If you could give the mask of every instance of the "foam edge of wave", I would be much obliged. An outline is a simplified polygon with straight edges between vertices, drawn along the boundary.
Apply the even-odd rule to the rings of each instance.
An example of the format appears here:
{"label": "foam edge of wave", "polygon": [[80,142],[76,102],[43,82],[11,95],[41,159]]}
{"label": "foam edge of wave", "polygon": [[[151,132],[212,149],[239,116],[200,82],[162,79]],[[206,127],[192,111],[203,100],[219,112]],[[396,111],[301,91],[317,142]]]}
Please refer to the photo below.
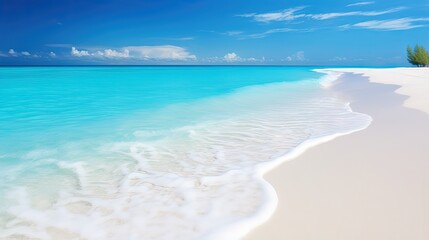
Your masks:
{"label": "foam edge of wave", "polygon": [[[248,235],[253,230],[267,222],[272,216],[277,208],[279,199],[276,191],[273,185],[263,177],[267,174],[284,163],[292,160],[298,157],[304,153],[309,149],[319,145],[333,140],[339,137],[361,131],[369,127],[373,120],[371,116],[363,113],[355,112],[351,109],[350,102],[345,103],[349,112],[353,112],[366,118],[362,126],[346,131],[330,134],[325,136],[306,140],[290,151],[279,157],[275,158],[271,161],[261,163],[255,166],[255,179],[261,182],[264,189],[266,202],[256,213],[244,220],[237,221],[236,223],[231,224],[220,231],[206,235],[204,238],[209,240],[222,239],[232,240],[237,239],[241,239]],[[329,70],[320,69],[316,69],[312,71],[327,74],[321,77],[320,83],[323,88],[331,88],[343,73]]]}

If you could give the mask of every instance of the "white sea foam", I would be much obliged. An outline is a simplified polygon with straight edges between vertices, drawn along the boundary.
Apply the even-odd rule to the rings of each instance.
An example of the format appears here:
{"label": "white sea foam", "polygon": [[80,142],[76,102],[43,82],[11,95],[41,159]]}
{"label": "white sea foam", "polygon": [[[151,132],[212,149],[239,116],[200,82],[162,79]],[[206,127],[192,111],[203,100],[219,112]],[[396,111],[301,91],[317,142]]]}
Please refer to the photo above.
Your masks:
{"label": "white sea foam", "polygon": [[[329,89],[321,89],[316,81],[302,81],[291,83],[279,83],[246,88],[232,94],[169,107],[152,112],[149,118],[146,113],[125,120],[120,128],[123,138],[89,140],[58,146],[55,152],[49,151],[49,162],[43,156],[38,160],[44,164],[30,163],[35,174],[29,175],[20,174],[20,179],[6,189],[5,208],[0,207],[0,238],[28,237],[43,239],[239,239],[251,229],[269,218],[277,205],[277,197],[273,187],[262,178],[263,174],[281,163],[296,156],[312,145],[367,127],[371,120],[369,116],[351,111],[349,105],[334,97]],[[170,128],[148,129],[134,124],[138,118],[147,123],[170,121],[172,116],[194,120],[185,125],[172,124]],[[32,158],[39,155],[31,153]]]}
{"label": "white sea foam", "polygon": [[325,74],[321,79],[320,83],[322,87],[327,88],[328,88],[332,87],[335,83],[335,81],[339,79],[343,74],[342,72],[338,72],[330,70],[322,69],[315,69],[314,72]]}

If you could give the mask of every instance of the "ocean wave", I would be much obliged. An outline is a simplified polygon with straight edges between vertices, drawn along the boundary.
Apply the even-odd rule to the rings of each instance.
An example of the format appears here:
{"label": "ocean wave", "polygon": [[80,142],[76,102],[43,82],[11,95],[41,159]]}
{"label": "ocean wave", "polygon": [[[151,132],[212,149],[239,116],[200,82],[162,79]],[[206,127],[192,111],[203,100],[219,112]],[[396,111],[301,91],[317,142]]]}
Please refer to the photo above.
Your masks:
{"label": "ocean wave", "polygon": [[55,150],[37,149],[23,155],[32,158],[32,162],[14,173],[18,177],[7,183],[0,209],[0,238],[24,237],[46,239],[238,239],[254,227],[267,219],[274,210],[277,202],[275,191],[262,177],[263,173],[298,154],[311,145],[367,127],[371,120],[369,116],[351,111],[349,105],[336,97],[330,89],[322,89],[316,80],[268,84],[243,88],[230,94],[170,106],[160,109],[124,117],[112,137],[89,139],[56,146]]}

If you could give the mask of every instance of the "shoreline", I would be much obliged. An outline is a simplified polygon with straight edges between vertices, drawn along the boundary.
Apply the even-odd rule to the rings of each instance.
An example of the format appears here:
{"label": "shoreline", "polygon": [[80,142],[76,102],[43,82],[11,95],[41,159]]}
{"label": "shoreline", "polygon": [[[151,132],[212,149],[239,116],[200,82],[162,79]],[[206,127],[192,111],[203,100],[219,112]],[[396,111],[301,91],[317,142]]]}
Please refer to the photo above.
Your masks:
{"label": "shoreline", "polygon": [[369,82],[383,84],[392,84],[399,87],[394,92],[398,94],[407,96],[408,98],[404,100],[403,106],[419,110],[429,114],[429,68],[424,67],[420,68],[409,68],[401,67],[399,68],[384,68],[380,69],[374,68],[345,68],[337,69],[333,68],[321,69],[316,69],[316,71],[324,73],[335,73],[340,74],[349,73],[361,75],[367,78]]}
{"label": "shoreline", "polygon": [[[372,119],[369,115],[353,111],[349,103],[346,103],[347,109],[348,112],[360,115],[368,119],[366,123],[360,123],[361,126],[352,128],[345,131],[338,131],[319,137],[310,138],[301,143],[288,152],[269,161],[259,163],[255,168],[255,179],[261,183],[265,198],[264,205],[259,208],[256,213],[244,220],[242,219],[222,226],[222,230],[213,232],[203,235],[203,239],[213,240],[222,239],[241,239],[245,237],[256,228],[268,221],[273,214],[274,214],[278,204],[278,198],[276,190],[270,182],[265,179],[265,176],[275,169],[289,161],[293,160],[312,148],[346,135],[361,131],[370,126]],[[326,76],[322,76],[319,83],[320,84],[324,81],[330,82],[336,80],[340,74],[329,72]],[[324,86],[321,87],[328,87],[328,85]]]}
{"label": "shoreline", "polygon": [[370,126],[372,119],[370,119],[370,122],[365,126],[345,132],[343,132],[332,134],[326,136],[307,140],[300,144],[290,152],[271,161],[259,164],[258,165],[257,173],[256,177],[264,186],[266,198],[272,202],[265,204],[267,207],[259,209],[257,213],[245,221],[241,220],[235,223],[230,224],[224,228],[221,232],[205,236],[204,239],[212,240],[223,239],[238,239],[245,238],[256,228],[266,223],[272,216],[275,213],[279,200],[276,190],[270,182],[266,180],[265,176],[274,170],[287,162],[299,157],[307,151],[312,148],[344,136],[358,132],[363,130]]}
{"label": "shoreline", "polygon": [[[341,215],[341,212],[358,211],[365,212],[362,206],[346,207],[347,202],[332,206],[330,202],[317,203],[314,199],[323,198],[329,199],[334,202],[336,198],[346,200],[351,193],[344,185],[336,186],[331,178],[338,177],[339,182],[344,173],[349,171],[340,159],[347,159],[347,149],[357,148],[368,140],[368,135],[380,138],[386,137],[384,133],[393,129],[384,129],[382,134],[373,132],[385,124],[386,114],[402,114],[410,111],[419,117],[412,118],[411,122],[429,120],[429,115],[402,106],[402,102],[406,102],[407,97],[395,93],[404,94],[400,85],[396,86],[389,82],[374,83],[384,79],[385,72],[393,69],[323,69],[342,75],[338,81],[331,82],[340,95],[351,101],[353,111],[368,114],[376,119],[376,122],[361,131],[355,131],[351,134],[342,134],[342,138],[336,138],[331,141],[325,141],[307,148],[304,153],[289,158],[294,158],[294,161],[282,161],[281,165],[264,175],[264,179],[272,184],[279,198],[278,206],[275,212],[267,222],[252,230],[244,239],[258,239],[262,237],[270,239],[356,239],[385,239],[385,235],[364,236],[365,229],[380,225],[382,221],[364,225],[369,215],[361,216],[356,222],[363,226],[359,231],[354,231],[340,218],[335,218],[329,215]],[[364,189],[378,184],[376,177],[370,181],[363,179],[363,183],[360,183],[356,175],[344,180],[352,182],[351,187],[358,186]],[[332,166],[332,176],[324,176],[324,166],[319,169],[313,169],[312,161],[322,165],[325,161]],[[313,178],[307,174],[309,169],[319,176],[320,180],[312,184],[304,178]],[[355,196],[355,200],[370,198],[375,195],[375,192],[363,192],[366,194]],[[369,146],[362,146],[365,157],[372,159],[377,156],[370,155]],[[399,72],[415,72],[415,69],[398,68],[393,70],[397,76]],[[395,124],[406,125],[416,128],[407,119],[401,121],[395,121]],[[378,73],[375,79],[368,79],[367,70]],[[420,151],[411,155],[424,158],[424,146]],[[328,222],[339,228],[335,230],[329,227],[322,228]],[[384,94],[390,99],[378,101],[377,97]],[[338,188],[334,191],[321,192],[321,188],[326,190],[333,186]],[[389,175],[389,171],[381,169],[380,176]],[[429,70],[418,70],[419,74],[424,76]],[[429,124],[421,124],[428,129],[422,131],[429,134]],[[381,200],[374,200],[373,205],[369,201],[368,206],[379,204]],[[420,161],[420,170],[429,165]],[[370,171],[373,166],[368,163],[364,170]],[[429,205],[421,204],[425,211],[429,212]],[[388,154],[390,150],[381,148],[380,152]],[[380,159],[385,164],[389,164],[389,159]],[[359,165],[359,158],[350,163]],[[429,188],[429,176],[424,186]],[[407,149],[403,149],[402,156],[407,154]],[[369,96],[364,90],[372,90]],[[365,172],[359,172],[360,176],[365,176]],[[423,198],[429,200],[429,193]],[[397,84],[403,79],[395,79]],[[429,140],[429,137],[419,136],[424,139]],[[407,210],[406,206],[402,204],[402,209]],[[428,237],[429,233],[424,232],[424,236]],[[420,145],[425,145],[424,141],[420,141]],[[386,183],[384,187],[393,187]],[[396,158],[392,155],[385,158]],[[377,189],[383,191],[383,186]],[[310,227],[312,233],[307,233]],[[350,144],[350,140],[357,143]],[[301,189],[304,185],[307,189]],[[413,235],[405,231],[409,236]],[[407,94],[414,95],[408,91]],[[418,237],[413,239],[424,239]],[[423,88],[428,87],[427,83]],[[417,108],[422,106],[417,104]],[[388,222],[388,218],[383,220]],[[398,190],[397,194],[402,192]],[[379,111],[380,107],[383,111]]]}

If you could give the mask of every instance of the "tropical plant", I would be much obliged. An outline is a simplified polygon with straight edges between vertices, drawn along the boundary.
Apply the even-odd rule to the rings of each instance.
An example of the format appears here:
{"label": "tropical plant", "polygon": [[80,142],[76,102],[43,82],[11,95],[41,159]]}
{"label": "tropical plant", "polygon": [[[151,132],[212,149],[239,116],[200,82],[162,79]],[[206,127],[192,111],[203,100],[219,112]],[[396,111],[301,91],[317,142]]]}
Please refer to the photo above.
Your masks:
{"label": "tropical plant", "polygon": [[419,45],[417,45],[414,47],[414,51],[409,45],[407,48],[407,55],[409,63],[418,67],[422,67],[429,66],[429,54],[427,50],[423,47]]}

